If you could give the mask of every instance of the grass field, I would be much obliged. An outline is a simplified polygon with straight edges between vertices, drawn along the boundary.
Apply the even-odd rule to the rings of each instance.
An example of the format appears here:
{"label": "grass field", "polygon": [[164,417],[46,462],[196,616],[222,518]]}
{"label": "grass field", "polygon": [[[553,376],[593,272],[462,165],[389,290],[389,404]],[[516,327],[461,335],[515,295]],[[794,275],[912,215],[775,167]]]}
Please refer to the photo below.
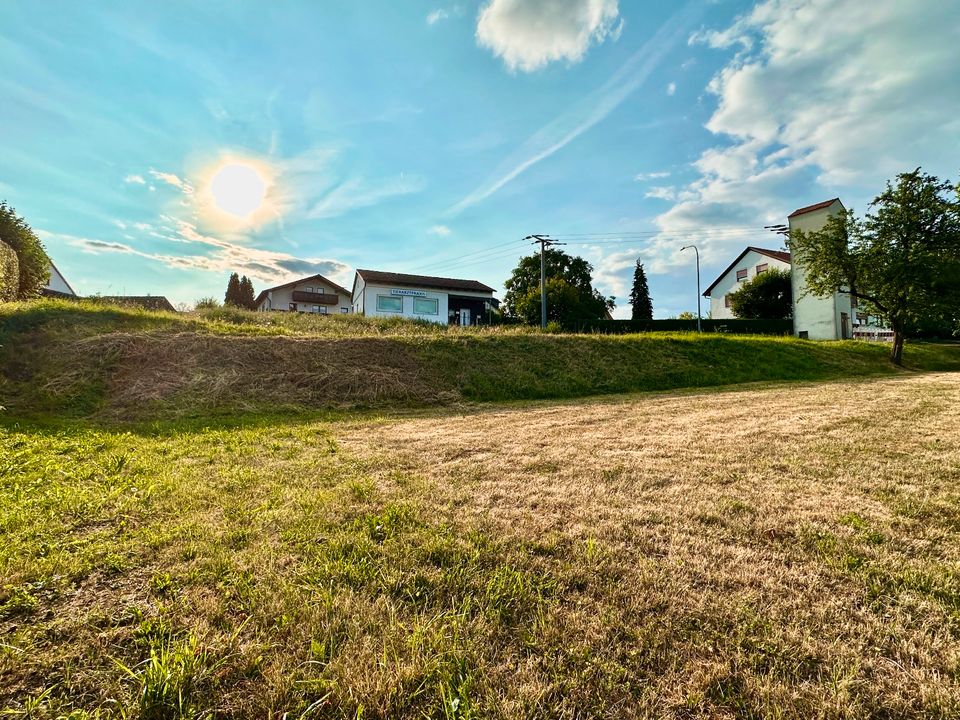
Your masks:
{"label": "grass field", "polygon": [[910,374],[846,381],[459,408],[154,422],[113,426],[90,420],[3,420],[0,442],[0,707],[27,717],[478,718],[571,717],[956,718],[960,705],[960,374]]}
{"label": "grass field", "polygon": [[[755,381],[819,380],[899,373],[889,362],[885,345],[856,342],[818,343],[788,338],[685,333],[652,333],[622,336],[546,334],[522,327],[451,328],[425,323],[346,316],[321,317],[286,313],[255,313],[233,310],[183,315],[141,311],[100,304],[47,301],[0,306],[0,402],[14,415],[155,419],[323,409],[405,407],[494,401],[571,398],[602,394],[712,386]],[[960,347],[908,343],[904,362],[912,370],[960,370]]]}

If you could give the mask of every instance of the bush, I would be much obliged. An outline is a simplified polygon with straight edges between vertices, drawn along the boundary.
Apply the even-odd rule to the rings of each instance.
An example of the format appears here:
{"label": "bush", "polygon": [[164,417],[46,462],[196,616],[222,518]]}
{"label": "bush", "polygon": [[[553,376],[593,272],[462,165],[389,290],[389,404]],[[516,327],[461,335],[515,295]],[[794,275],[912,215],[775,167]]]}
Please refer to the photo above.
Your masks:
{"label": "bush", "polygon": [[195,310],[203,310],[218,309],[222,307],[221,303],[215,297],[205,297],[197,300],[195,304]]}
{"label": "bush", "polygon": [[0,302],[9,302],[17,299],[19,286],[19,262],[15,251],[8,245],[0,240]]}
{"label": "bush", "polygon": [[26,299],[37,296],[49,279],[49,259],[40,240],[25,220],[16,214],[15,210],[5,202],[0,202],[0,241],[12,248],[18,259],[18,280],[17,299]]}

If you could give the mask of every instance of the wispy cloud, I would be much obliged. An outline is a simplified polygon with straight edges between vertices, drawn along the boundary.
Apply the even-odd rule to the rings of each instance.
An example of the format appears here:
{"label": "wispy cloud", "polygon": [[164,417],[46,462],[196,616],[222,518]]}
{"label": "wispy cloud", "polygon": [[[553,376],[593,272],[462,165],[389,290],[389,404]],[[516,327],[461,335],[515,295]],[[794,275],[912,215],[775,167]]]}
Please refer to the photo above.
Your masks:
{"label": "wispy cloud", "polygon": [[675,82],[671,82],[667,85],[666,92],[668,96],[673,96],[676,92],[677,87]]}
{"label": "wispy cloud", "polygon": [[426,15],[426,21],[428,25],[433,25],[440,21],[449,18],[449,12],[444,9],[435,9]]}
{"label": "wispy cloud", "polygon": [[690,26],[703,12],[703,5],[692,1],[679,11],[601,86],[583,98],[571,108],[530,136],[516,153],[505,161],[497,174],[447,210],[449,215],[455,215],[489,197],[534,165],[554,154],[604,119],[643,84],[668,51],[687,34]]}
{"label": "wispy cloud", "polygon": [[132,174],[124,177],[124,182],[130,184],[136,184],[145,185],[146,182],[143,176],[138,174]]}
{"label": "wispy cloud", "polygon": [[430,228],[428,231],[429,234],[446,237],[450,235],[452,231],[448,226],[440,224],[442,225],[436,225]]}
{"label": "wispy cloud", "polygon": [[383,180],[373,183],[359,179],[348,180],[336,186],[310,208],[306,214],[306,218],[315,219],[335,217],[358,208],[372,206],[392,197],[421,192],[426,185],[422,178],[402,175],[397,178]]}
{"label": "wispy cloud", "polygon": [[660,171],[662,172],[657,172],[639,173],[634,176],[634,180],[640,182],[653,179],[660,179],[665,178],[670,176],[670,172]]}
{"label": "wispy cloud", "polygon": [[193,186],[188,182],[175,174],[161,171],[151,168],[148,173],[156,179],[172,186],[180,190],[185,194],[192,194],[194,190]]}

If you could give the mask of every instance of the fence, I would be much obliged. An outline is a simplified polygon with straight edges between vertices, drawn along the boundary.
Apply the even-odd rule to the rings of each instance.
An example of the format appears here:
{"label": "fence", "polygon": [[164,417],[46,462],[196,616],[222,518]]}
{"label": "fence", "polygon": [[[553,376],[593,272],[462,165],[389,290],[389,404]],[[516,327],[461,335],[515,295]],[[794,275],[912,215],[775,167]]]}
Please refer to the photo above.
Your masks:
{"label": "fence", "polygon": [[[581,321],[568,324],[564,329],[569,332],[586,333],[613,334],[666,331],[686,331],[695,332],[697,328],[697,320],[666,319],[664,320],[607,320]],[[792,320],[767,320],[737,319],[719,320],[703,319],[701,323],[703,332],[738,334],[791,335],[793,328]]]}

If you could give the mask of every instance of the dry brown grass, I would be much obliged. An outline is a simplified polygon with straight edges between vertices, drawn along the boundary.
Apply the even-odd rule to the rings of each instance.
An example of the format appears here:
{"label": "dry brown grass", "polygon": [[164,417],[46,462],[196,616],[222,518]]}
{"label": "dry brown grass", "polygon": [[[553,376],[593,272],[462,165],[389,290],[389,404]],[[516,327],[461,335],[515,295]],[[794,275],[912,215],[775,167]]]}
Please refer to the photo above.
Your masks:
{"label": "dry brown grass", "polygon": [[145,717],[175,716],[146,703],[149,692],[169,698],[186,688],[184,716],[289,717],[955,718],[960,712],[960,374],[928,374],[873,380],[599,399],[227,427],[150,427],[131,434],[83,425],[6,429],[0,457],[0,489],[12,510],[0,509],[0,633],[0,705],[50,718],[76,709]]}

